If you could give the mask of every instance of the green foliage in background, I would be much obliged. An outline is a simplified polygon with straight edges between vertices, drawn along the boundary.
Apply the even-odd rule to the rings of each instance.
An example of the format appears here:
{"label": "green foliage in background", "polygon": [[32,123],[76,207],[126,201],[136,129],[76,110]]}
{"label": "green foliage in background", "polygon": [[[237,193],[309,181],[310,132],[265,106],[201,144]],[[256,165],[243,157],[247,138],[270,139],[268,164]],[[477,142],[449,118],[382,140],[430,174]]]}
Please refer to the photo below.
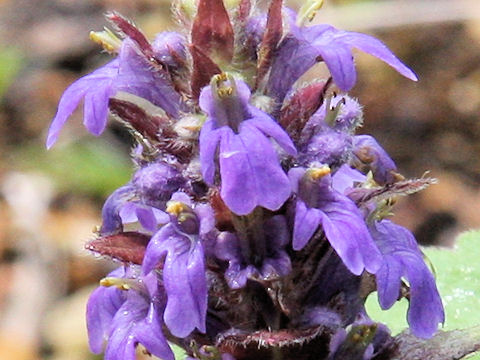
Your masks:
{"label": "green foliage in background", "polygon": [[103,140],[95,139],[91,141],[83,141],[55,147],[48,152],[42,147],[37,146],[26,147],[18,151],[15,156],[18,160],[18,168],[26,170],[36,170],[44,172],[52,178],[60,191],[73,191],[78,194],[80,193],[104,198],[111,194],[114,190],[128,182],[132,172],[132,164],[126,158],[125,154]]}
{"label": "green foliage in background", "polygon": [[[422,250],[435,268],[437,283],[446,310],[446,320],[444,330],[462,329],[480,325],[480,264],[479,260],[480,242],[480,231],[472,231],[463,234],[458,238],[455,247],[451,249],[429,247]],[[367,301],[367,311],[374,320],[387,324],[394,335],[400,332],[408,326],[406,319],[406,313],[409,303],[404,299],[387,311],[382,311],[379,306],[376,294],[372,294]],[[468,359],[475,360],[480,360],[480,352]]]}
{"label": "green foliage in background", "polygon": [[23,58],[20,52],[12,48],[0,48],[0,99],[5,92],[7,88],[12,82],[16,75],[23,65]]}

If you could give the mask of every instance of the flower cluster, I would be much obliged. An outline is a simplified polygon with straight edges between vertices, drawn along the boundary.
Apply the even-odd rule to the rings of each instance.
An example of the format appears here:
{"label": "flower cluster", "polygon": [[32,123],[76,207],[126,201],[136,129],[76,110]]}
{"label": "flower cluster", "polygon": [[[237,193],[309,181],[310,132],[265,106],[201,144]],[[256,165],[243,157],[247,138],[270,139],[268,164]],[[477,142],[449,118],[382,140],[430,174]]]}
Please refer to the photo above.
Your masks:
{"label": "flower cluster", "polygon": [[[393,197],[424,189],[432,179],[405,180],[398,172],[393,161],[372,136],[354,134],[363,121],[361,105],[345,93],[356,83],[356,73],[352,49],[357,48],[378,58],[412,81],[417,78],[381,41],[364,34],[338,30],[328,24],[307,26],[320,2],[308,1],[298,14],[284,6],[281,0],[271,0],[266,13],[249,0],[241,0],[236,7],[227,9],[221,0],[199,0],[195,10],[177,3],[175,13],[183,28],[182,33],[164,32],[150,42],[135,25],[116,13],[107,15],[120,37],[108,30],[90,36],[116,57],[104,66],[76,81],[65,91],[48,134],[47,147],[56,143],[61,127],[83,99],[86,130],[97,136],[105,130],[108,115],[125,126],[139,143],[131,153],[137,168],[130,182],[112,193],[103,206],[102,227],[86,248],[119,261],[122,265],[100,282],[100,287],[92,294],[86,310],[91,350],[110,360],[133,360],[139,343],[151,354],[167,360],[175,358],[168,342],[181,346],[190,359],[387,359],[394,343],[386,327],[370,320],[364,306],[366,297],[376,290],[381,308],[388,309],[403,296],[409,300],[408,320],[412,334],[429,339],[444,320],[444,312],[434,280],[410,231],[388,220]],[[327,80],[307,79],[301,76],[318,63],[324,63],[332,75]]]}

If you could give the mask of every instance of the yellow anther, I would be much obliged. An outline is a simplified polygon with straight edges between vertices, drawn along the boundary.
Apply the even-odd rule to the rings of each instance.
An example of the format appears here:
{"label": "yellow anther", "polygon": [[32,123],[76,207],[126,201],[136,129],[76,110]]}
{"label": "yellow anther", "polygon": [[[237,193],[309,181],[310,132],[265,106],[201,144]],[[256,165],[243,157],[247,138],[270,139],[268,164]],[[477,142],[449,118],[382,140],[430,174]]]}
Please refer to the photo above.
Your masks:
{"label": "yellow anther", "polygon": [[326,165],[319,168],[312,168],[308,170],[308,174],[312,180],[318,180],[331,173],[331,168],[330,170],[329,166]]}
{"label": "yellow anther", "polygon": [[213,76],[210,83],[214,97],[218,99],[226,98],[231,96],[236,93],[236,85],[234,77],[228,73],[222,73]]}
{"label": "yellow anther", "polygon": [[306,21],[311,22],[314,18],[315,17],[318,10],[323,6],[324,0],[307,0],[302,6],[299,11],[298,13],[297,20],[297,25],[300,26],[304,25]]}
{"label": "yellow anther", "polygon": [[217,95],[221,98],[224,98],[232,95],[233,93],[233,88],[231,87],[227,87],[223,88],[219,88],[217,91]]}
{"label": "yellow anther", "polygon": [[220,73],[222,74],[217,74],[212,77],[212,82],[214,82],[218,85],[220,85],[221,82],[224,82],[228,80],[228,75],[225,73]]}
{"label": "yellow anther", "polygon": [[124,279],[112,277],[108,277],[101,279],[100,282],[99,282],[101,286],[108,287],[114,286],[121,290],[128,290],[131,288],[129,284]]}
{"label": "yellow anther", "polygon": [[93,31],[90,32],[89,36],[91,40],[100,45],[107,51],[110,53],[118,52],[122,44],[122,40],[117,37],[112,31],[107,28],[104,28],[104,31],[95,32]]}
{"label": "yellow anther", "polygon": [[175,201],[169,201],[167,204],[166,212],[176,216],[178,217],[181,213],[186,211],[189,209],[187,205],[181,202]]}

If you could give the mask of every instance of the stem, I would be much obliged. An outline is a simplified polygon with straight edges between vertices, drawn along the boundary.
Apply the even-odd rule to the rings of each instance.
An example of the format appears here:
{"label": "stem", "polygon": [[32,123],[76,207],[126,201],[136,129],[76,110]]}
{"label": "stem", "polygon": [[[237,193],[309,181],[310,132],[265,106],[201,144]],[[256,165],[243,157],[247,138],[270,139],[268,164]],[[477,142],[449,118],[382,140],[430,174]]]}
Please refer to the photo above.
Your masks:
{"label": "stem", "polygon": [[233,216],[233,224],[240,242],[240,247],[245,261],[254,265],[261,264],[267,253],[266,241],[263,226],[263,208],[257,207],[249,214],[245,216]]}

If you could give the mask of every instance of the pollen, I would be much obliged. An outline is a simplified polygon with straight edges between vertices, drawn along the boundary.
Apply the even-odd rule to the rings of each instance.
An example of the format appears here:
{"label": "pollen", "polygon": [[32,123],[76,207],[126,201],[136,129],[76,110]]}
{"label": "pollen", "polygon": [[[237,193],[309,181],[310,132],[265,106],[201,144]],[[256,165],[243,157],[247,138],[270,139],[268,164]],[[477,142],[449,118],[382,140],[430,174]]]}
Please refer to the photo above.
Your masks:
{"label": "pollen", "polygon": [[187,205],[181,202],[175,201],[170,201],[167,205],[166,212],[176,216],[178,217],[181,213],[186,211],[188,209]]}
{"label": "pollen", "polygon": [[107,52],[112,53],[116,53],[120,49],[122,42],[112,31],[105,27],[103,31],[96,32],[92,31],[90,32],[89,37],[92,41],[102,46]]}
{"label": "pollen", "polygon": [[123,279],[112,277],[107,277],[102,279],[101,279],[99,283],[101,286],[108,287],[114,286],[121,290],[130,290],[131,286]]}
{"label": "pollen", "polygon": [[331,173],[331,168],[330,170],[329,166],[323,166],[319,168],[313,168],[309,169],[308,173],[312,180],[318,180]]}

